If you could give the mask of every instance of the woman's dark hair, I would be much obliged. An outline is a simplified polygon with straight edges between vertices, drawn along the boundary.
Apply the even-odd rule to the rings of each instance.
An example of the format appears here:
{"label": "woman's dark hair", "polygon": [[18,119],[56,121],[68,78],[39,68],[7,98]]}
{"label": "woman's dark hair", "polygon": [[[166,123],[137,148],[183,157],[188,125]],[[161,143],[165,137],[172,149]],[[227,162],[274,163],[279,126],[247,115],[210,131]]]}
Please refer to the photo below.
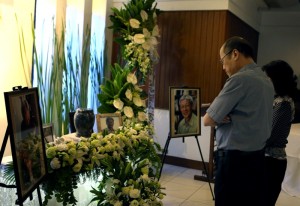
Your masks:
{"label": "woman's dark hair", "polygon": [[282,60],[275,60],[267,64],[262,67],[262,70],[266,72],[266,73],[271,79],[273,83],[275,91],[278,96],[283,96],[287,95],[293,98],[295,97],[295,93],[297,89],[297,78],[291,66],[286,62]]}

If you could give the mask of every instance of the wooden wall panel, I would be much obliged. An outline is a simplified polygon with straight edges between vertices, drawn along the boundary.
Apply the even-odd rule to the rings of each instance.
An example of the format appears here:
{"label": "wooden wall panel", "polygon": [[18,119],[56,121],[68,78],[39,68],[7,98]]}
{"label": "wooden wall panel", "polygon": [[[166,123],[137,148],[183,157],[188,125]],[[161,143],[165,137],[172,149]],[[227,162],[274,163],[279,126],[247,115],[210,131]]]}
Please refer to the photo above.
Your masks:
{"label": "wooden wall panel", "polygon": [[219,61],[219,49],[227,38],[231,36],[238,35],[243,36],[257,47],[258,39],[258,33],[238,18],[228,11],[164,11],[159,15],[158,20],[161,38],[158,50],[160,57],[159,63],[155,66],[156,76],[155,108],[169,109],[169,86],[179,86],[197,87],[201,88],[201,103],[211,103],[222,88],[227,77]]}
{"label": "wooden wall panel", "polygon": [[223,73],[221,65],[219,62],[219,49],[224,41],[225,33],[224,27],[226,18],[226,11],[172,11],[168,12],[164,12],[159,15],[159,24],[161,37],[159,47],[160,59],[159,63],[156,67],[156,108],[168,108],[168,104],[169,86],[177,86],[200,87],[202,103],[206,103],[211,102],[221,89],[221,84],[223,80],[222,73]]}

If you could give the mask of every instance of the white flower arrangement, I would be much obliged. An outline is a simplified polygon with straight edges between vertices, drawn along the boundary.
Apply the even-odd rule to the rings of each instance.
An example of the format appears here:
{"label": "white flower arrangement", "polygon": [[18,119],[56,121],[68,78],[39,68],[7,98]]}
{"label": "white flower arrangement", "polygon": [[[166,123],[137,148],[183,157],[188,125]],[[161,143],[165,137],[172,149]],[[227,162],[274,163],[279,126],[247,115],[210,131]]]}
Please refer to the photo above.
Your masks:
{"label": "white flower arrangement", "polygon": [[157,52],[157,48],[159,35],[159,29],[157,23],[157,13],[159,11],[156,7],[155,0],[142,0],[138,2],[131,0],[125,6],[124,4],[125,9],[121,9],[119,10],[115,8],[112,9],[114,14],[110,16],[110,20],[113,22],[112,29],[119,34],[123,41],[118,41],[123,48],[123,57],[126,61],[129,67],[138,69],[138,72],[142,73],[143,77],[147,77],[147,76],[152,68],[154,63],[156,63],[159,56]]}
{"label": "white flower arrangement", "polygon": [[[81,137],[79,141],[60,138],[54,142],[46,145],[46,155],[51,167],[50,174],[47,184],[43,188],[46,194],[45,205],[53,194],[65,203],[76,204],[76,200],[71,191],[77,187],[75,183],[68,184],[69,178],[72,182],[72,177],[78,177],[88,172],[96,171],[100,172],[102,178],[98,189],[94,188],[91,192],[95,194],[94,201],[103,201],[97,205],[162,205],[161,200],[165,194],[162,192],[162,188],[158,180],[158,172],[160,168],[160,157],[153,151],[160,150],[159,145],[153,141],[151,137],[153,130],[149,125],[141,123],[136,123],[131,121],[129,125],[121,127],[118,132],[103,136],[102,133],[95,133],[89,138],[85,138]],[[69,201],[73,199],[74,203]]]}
{"label": "white flower arrangement", "polygon": [[112,79],[114,80],[106,80],[106,84],[101,85],[100,87],[103,92],[98,95],[101,105],[98,109],[98,113],[109,113],[120,112],[124,120],[123,124],[127,122],[126,119],[130,119],[130,121],[139,121],[144,122],[148,121],[146,110],[146,100],[147,96],[145,92],[137,84],[137,80],[136,73],[130,71],[129,67],[122,68],[117,64],[115,64],[115,67],[111,67],[113,76]]}

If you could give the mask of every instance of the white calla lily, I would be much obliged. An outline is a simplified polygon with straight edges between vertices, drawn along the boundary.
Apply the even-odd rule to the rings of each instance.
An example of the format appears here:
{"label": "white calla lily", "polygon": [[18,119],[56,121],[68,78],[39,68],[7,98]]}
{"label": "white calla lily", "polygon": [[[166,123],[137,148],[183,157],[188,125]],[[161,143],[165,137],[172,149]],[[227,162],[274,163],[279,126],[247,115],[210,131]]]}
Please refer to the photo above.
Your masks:
{"label": "white calla lily", "polygon": [[132,118],[134,114],[133,112],[133,109],[129,106],[125,106],[124,109],[124,114],[127,116],[125,117]]}
{"label": "white calla lily", "polygon": [[145,42],[145,38],[144,34],[135,34],[133,38],[134,39],[134,43],[139,44],[143,44]]}
{"label": "white calla lily", "polygon": [[144,21],[148,20],[148,15],[146,11],[145,10],[141,10],[140,14],[142,18],[143,22]]}
{"label": "white calla lily", "polygon": [[139,28],[140,26],[140,22],[136,19],[130,19],[129,22],[131,27],[134,28]]}
{"label": "white calla lily", "polygon": [[127,76],[127,82],[132,83],[134,85],[138,84],[137,83],[137,78],[135,74],[133,73],[129,73]]}
{"label": "white calla lily", "polygon": [[124,104],[119,98],[117,100],[116,98],[113,102],[114,107],[118,109],[119,110],[121,110],[123,108]]}

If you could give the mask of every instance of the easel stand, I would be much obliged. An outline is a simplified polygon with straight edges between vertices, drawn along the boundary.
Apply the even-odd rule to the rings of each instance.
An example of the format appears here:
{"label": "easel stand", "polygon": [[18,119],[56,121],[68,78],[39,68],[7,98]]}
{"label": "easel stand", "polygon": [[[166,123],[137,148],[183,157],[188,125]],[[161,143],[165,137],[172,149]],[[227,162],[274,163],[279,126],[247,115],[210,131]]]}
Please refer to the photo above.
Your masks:
{"label": "easel stand", "polygon": [[[0,165],[1,165],[4,154],[5,148],[7,144],[9,134],[8,129],[7,127],[6,131],[1,148],[0,155]],[[42,200],[41,196],[40,189],[41,188],[37,187],[37,191],[38,197],[39,205],[42,206]],[[3,183],[0,183],[0,187],[9,188],[17,188],[17,186],[15,185],[7,185]],[[18,199],[17,199],[15,203],[17,205],[23,206],[23,201],[21,201]],[[32,193],[29,196],[31,201],[33,198],[33,197]],[[18,197],[18,193],[17,196]]]}
{"label": "easel stand", "polygon": [[[206,174],[206,178],[209,185],[213,200],[215,199],[214,196],[214,194],[211,186],[211,182],[210,180],[208,171],[205,164],[201,149],[199,141],[196,135],[195,138],[197,143],[201,158],[204,170],[204,171]],[[163,150],[162,157],[162,166],[160,170],[159,179],[161,176],[161,175],[163,167],[165,160],[169,145],[171,139],[172,139],[170,135],[171,134],[169,134],[165,144],[165,146]],[[184,142],[184,137],[182,137],[183,139]]]}

